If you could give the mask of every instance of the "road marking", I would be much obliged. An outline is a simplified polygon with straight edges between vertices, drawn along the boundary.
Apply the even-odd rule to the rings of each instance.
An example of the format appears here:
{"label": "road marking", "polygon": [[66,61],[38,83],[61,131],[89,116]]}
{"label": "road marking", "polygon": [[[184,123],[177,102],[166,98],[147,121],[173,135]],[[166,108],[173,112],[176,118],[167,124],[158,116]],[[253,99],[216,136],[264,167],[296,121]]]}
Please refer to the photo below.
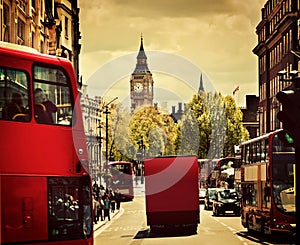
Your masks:
{"label": "road marking", "polygon": [[227,228],[231,231],[235,233],[236,233],[236,230],[233,228],[229,226]]}
{"label": "road marking", "polygon": [[215,221],[219,223],[228,229],[242,242],[243,242],[243,245],[248,245],[248,244],[244,239],[244,238],[239,236],[235,233],[237,233],[237,230],[233,228],[230,226],[229,226],[218,219],[219,218],[213,217]]}
{"label": "road marking", "polygon": [[202,227],[202,228],[206,234],[207,233],[209,235],[214,235],[217,233],[212,231],[210,231],[212,230],[206,227]]}

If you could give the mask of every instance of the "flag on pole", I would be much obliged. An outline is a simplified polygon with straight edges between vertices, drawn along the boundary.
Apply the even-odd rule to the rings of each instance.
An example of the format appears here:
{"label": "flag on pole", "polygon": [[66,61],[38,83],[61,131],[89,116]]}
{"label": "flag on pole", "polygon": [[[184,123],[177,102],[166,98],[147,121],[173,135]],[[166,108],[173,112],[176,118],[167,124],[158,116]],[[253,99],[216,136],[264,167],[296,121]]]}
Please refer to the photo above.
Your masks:
{"label": "flag on pole", "polygon": [[239,86],[238,86],[233,90],[233,94],[234,96],[236,92],[239,91]]}

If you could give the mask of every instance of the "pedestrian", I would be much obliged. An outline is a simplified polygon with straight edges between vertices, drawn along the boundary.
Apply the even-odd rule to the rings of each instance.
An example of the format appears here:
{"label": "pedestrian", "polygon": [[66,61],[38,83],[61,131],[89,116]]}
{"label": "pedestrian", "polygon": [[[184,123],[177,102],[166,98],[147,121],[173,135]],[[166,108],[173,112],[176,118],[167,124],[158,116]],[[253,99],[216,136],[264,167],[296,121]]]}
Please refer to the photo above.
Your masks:
{"label": "pedestrian", "polygon": [[113,194],[115,194],[116,208],[118,211],[120,209],[121,197],[121,192],[120,194],[119,189],[116,189],[115,193]]}
{"label": "pedestrian", "polygon": [[94,194],[92,197],[93,197],[93,210],[94,214],[93,219],[95,220],[93,220],[96,225],[98,221],[98,215],[99,203],[96,199]]}
{"label": "pedestrian", "polygon": [[110,202],[111,204],[109,197],[109,195],[106,195],[104,202],[103,200],[104,204],[104,221],[107,216],[109,221],[110,221]]}
{"label": "pedestrian", "polygon": [[105,189],[103,185],[100,185],[99,195],[101,199],[102,198],[104,201],[105,197],[104,199]]}
{"label": "pedestrian", "polygon": [[97,201],[99,198],[100,192],[100,188],[99,188],[97,183],[95,182],[94,181],[93,188],[93,193],[95,193]]}
{"label": "pedestrian", "polygon": [[102,198],[103,197],[99,197],[99,205],[98,216],[101,220],[101,221],[105,220],[103,218],[104,214],[103,216],[104,205],[104,202]]}
{"label": "pedestrian", "polygon": [[116,204],[115,195],[113,190],[110,190],[110,194],[111,208],[112,213],[114,213],[116,208]]}

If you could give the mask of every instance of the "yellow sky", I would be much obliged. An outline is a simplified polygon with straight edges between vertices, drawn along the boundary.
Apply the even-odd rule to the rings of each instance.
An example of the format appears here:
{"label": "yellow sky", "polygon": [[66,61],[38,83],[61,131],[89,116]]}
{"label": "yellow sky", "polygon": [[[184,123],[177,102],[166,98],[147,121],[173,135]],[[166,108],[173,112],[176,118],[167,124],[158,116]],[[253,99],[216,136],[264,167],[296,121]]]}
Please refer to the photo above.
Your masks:
{"label": "yellow sky", "polygon": [[[257,45],[256,27],[261,18],[261,10],[266,0],[154,0],[79,0],[81,41],[82,47],[80,57],[80,72],[83,76],[83,80],[88,86],[88,93],[92,95],[106,96],[110,97],[117,96],[125,100],[129,95],[129,85],[130,75],[133,71],[136,63],[136,57],[140,44],[140,35],[143,33],[145,51],[148,58],[148,65],[153,74],[157,102],[162,103],[163,98],[171,97],[168,103],[173,103],[177,100],[188,100],[195,89],[190,83],[199,84],[200,73],[203,73],[205,86],[209,84],[224,95],[232,95],[232,91],[239,85],[240,91],[235,95],[238,105],[245,105],[245,94],[258,94],[257,56],[252,53],[253,48]],[[187,63],[191,63],[191,69],[184,68]],[[178,62],[173,64],[172,56],[177,58]],[[106,87],[105,93],[99,87]],[[181,69],[180,74],[175,73]],[[173,65],[173,70],[169,69]]]}

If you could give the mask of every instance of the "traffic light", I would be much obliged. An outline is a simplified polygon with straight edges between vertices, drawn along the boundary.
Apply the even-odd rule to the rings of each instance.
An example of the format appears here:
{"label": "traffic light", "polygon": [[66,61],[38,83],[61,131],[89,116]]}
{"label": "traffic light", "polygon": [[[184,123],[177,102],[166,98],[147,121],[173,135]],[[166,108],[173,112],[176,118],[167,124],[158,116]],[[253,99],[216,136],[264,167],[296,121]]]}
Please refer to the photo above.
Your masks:
{"label": "traffic light", "polygon": [[281,142],[282,142],[285,147],[293,147],[295,146],[294,141],[294,140],[288,133],[283,130],[284,131],[280,131],[278,134],[278,137]]}
{"label": "traffic light", "polygon": [[278,101],[282,104],[282,111],[277,112],[277,117],[282,123],[284,131],[288,134],[284,135],[286,141],[292,144],[297,143],[295,144],[299,144],[300,134],[300,90],[297,88],[292,88],[290,89],[281,91],[276,94],[276,97]]}

